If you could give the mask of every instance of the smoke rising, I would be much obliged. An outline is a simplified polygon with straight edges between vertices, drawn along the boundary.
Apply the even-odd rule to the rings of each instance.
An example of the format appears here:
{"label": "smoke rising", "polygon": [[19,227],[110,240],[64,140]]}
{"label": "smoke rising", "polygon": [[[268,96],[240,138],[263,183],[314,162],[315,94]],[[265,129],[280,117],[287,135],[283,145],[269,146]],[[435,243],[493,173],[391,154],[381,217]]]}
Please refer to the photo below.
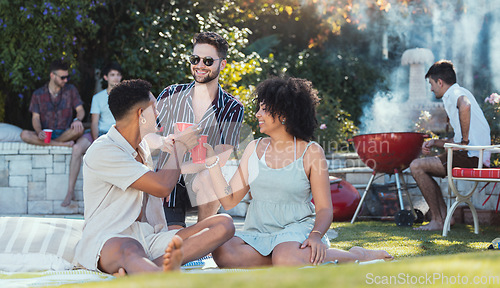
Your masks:
{"label": "smoke rising", "polygon": [[[457,80],[460,85],[472,91],[480,103],[488,94],[500,91],[500,54],[498,50],[500,46],[500,21],[497,16],[500,12],[500,0],[442,0],[410,1],[406,10],[395,8],[402,5],[401,1],[387,0],[386,2],[392,3],[391,8],[384,13],[385,24],[369,23],[368,25],[380,25],[381,42],[376,45],[382,45],[383,35],[388,34],[391,39],[396,39],[404,45],[396,45],[405,49],[420,48],[426,48],[432,50],[436,61],[440,59],[449,59],[454,63],[457,73]],[[408,83],[409,79],[401,79],[400,67],[390,75],[389,81],[392,85],[389,93],[374,92],[372,103],[368,103],[364,108],[360,127],[362,133],[391,132],[401,132],[413,130],[413,125],[402,108],[409,105],[406,101],[408,93],[408,86],[402,85],[401,81]],[[400,55],[405,51],[388,51],[395,55]],[[429,91],[428,101],[432,102],[433,96]],[[362,7],[361,11],[368,11],[368,7]],[[426,71],[431,66],[425,66]],[[410,69],[406,66],[402,69]]]}

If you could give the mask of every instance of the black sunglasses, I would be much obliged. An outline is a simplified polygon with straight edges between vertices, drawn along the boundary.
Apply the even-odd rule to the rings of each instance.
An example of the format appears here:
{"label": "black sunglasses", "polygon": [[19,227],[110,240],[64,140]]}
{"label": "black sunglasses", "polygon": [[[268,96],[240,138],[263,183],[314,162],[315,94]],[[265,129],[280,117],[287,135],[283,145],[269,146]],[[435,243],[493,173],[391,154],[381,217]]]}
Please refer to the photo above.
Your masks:
{"label": "black sunglasses", "polygon": [[189,61],[192,65],[196,65],[201,61],[199,60],[203,59],[203,61],[204,65],[208,66],[212,66],[215,60],[221,60],[225,58],[221,58],[215,59],[210,56],[207,56],[203,58],[200,58],[200,56],[196,55],[192,55],[189,57]]}
{"label": "black sunglasses", "polygon": [[65,76],[60,76],[55,73],[52,73],[61,79],[62,80],[67,80],[65,79],[69,80],[70,78],[70,76],[69,75]]}

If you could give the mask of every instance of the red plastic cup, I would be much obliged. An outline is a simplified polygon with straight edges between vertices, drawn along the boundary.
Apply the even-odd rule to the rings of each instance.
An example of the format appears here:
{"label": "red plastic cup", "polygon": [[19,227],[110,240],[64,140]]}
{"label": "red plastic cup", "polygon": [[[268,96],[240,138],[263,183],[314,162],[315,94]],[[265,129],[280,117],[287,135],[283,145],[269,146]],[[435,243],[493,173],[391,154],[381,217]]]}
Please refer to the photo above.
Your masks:
{"label": "red plastic cup", "polygon": [[207,143],[208,136],[206,135],[201,135],[199,139],[198,140],[199,144],[192,149],[191,152],[193,163],[205,163],[206,153],[206,149],[203,145],[203,143]]}
{"label": "red plastic cup", "polygon": [[181,132],[185,130],[187,128],[194,125],[192,124],[194,123],[178,122],[176,124],[179,131]]}
{"label": "red plastic cup", "polygon": [[47,144],[51,142],[51,137],[53,130],[51,129],[43,129],[43,132],[44,130],[46,136],[44,140],[44,143],[48,143]]}

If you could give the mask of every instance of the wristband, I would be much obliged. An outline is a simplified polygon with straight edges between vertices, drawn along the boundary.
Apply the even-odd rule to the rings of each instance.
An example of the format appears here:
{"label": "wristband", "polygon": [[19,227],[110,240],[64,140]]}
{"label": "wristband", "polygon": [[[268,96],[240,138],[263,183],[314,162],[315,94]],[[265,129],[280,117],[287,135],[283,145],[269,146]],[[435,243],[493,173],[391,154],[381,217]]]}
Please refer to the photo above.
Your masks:
{"label": "wristband", "polygon": [[216,156],[216,160],[213,164],[209,165],[208,166],[205,162],[205,168],[210,169],[216,166],[219,162],[219,158],[220,157]]}
{"label": "wristband", "polygon": [[80,119],[76,117],[77,118],[74,118],[72,122],[78,121],[82,121]]}

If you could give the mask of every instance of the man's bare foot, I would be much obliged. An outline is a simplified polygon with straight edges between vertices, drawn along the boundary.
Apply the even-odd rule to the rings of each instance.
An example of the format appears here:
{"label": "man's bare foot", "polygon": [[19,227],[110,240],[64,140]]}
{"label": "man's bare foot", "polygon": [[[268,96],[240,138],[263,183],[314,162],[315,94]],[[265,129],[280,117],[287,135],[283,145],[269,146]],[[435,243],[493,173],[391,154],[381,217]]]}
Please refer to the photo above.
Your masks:
{"label": "man's bare foot", "polygon": [[388,261],[392,260],[395,258],[387,252],[383,250],[373,250],[367,249],[360,247],[355,246],[350,249],[349,252],[354,254],[357,255],[359,261],[369,261],[373,260],[382,259]]}
{"label": "man's bare foot", "polygon": [[68,193],[65,198],[63,202],[61,204],[62,207],[66,207],[70,205],[73,198],[73,193]]}
{"label": "man's bare foot", "polygon": [[183,241],[181,237],[177,235],[175,235],[170,242],[167,247],[164,254],[163,259],[163,271],[170,271],[179,270],[182,263],[183,257]]}
{"label": "man's bare foot", "polygon": [[443,222],[439,222],[435,220],[431,220],[428,224],[413,228],[413,230],[420,231],[430,231],[441,230],[443,229],[444,223]]}

